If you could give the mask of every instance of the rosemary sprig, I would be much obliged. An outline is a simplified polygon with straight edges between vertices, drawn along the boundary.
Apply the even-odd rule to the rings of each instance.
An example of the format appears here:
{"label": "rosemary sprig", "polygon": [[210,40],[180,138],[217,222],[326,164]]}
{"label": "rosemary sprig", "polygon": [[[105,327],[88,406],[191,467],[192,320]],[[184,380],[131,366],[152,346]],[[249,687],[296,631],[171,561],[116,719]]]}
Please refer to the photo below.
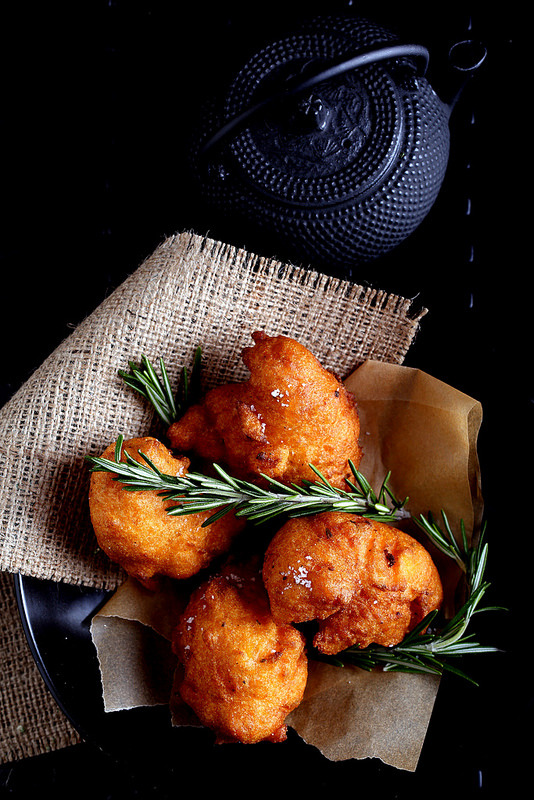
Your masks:
{"label": "rosemary sprig", "polygon": [[136,365],[133,361],[129,361],[129,372],[125,370],[119,370],[119,375],[127,385],[151,403],[160,420],[168,427],[183,414],[187,407],[197,401],[200,390],[201,347],[198,347],[195,352],[190,375],[184,365],[181,375],[181,382],[176,395],[172,391],[167,370],[163,359],[159,358],[159,366],[161,377],[158,376],[154,367],[148,357],[142,354],[140,365]]}
{"label": "rosemary sprig", "polygon": [[473,592],[480,585],[487,561],[487,546],[484,542],[485,530],[484,524],[477,545],[469,548],[464,521],[460,519],[460,536],[461,544],[457,541],[445,512],[442,509],[441,514],[443,525],[442,530],[430,512],[426,518],[423,514],[413,518],[418,527],[425,533],[441,552],[453,559],[464,573],[466,579],[468,592]]}
{"label": "rosemary sprig", "polygon": [[102,471],[113,473],[116,480],[122,482],[126,491],[154,490],[165,500],[175,500],[177,504],[166,507],[168,514],[177,516],[216,510],[203,524],[208,525],[225,514],[234,511],[238,516],[247,518],[256,524],[281,516],[294,517],[327,511],[346,511],[373,519],[392,522],[408,515],[404,507],[406,501],[396,500],[389,486],[389,473],[385,478],[379,492],[375,493],[365,477],[349,462],[354,480],[348,481],[349,491],[335,488],[312,466],[318,480],[307,480],[301,485],[285,485],[268,476],[263,476],[272,488],[267,489],[229,475],[221,466],[214,464],[215,476],[191,472],[184,476],[166,475],[139,449],[144,464],[136,460],[123,449],[124,436],[120,435],[116,443],[114,459],[88,456],[93,472]]}
{"label": "rosemary sprig", "polygon": [[[402,501],[396,499],[389,485],[390,473],[386,476],[379,491],[375,493],[365,477],[350,463],[354,481],[347,481],[349,491],[335,488],[312,466],[318,481],[304,481],[303,486],[283,484],[264,475],[272,489],[265,489],[231,476],[220,465],[214,464],[215,477],[192,472],[183,477],[164,474],[142,451],[138,451],[144,463],[139,462],[123,449],[123,436],[118,436],[113,459],[87,456],[93,472],[102,471],[114,474],[114,479],[122,482],[126,491],[155,491],[165,500],[177,500],[176,504],[166,507],[169,515],[183,515],[214,510],[204,522],[204,527],[231,511],[258,524],[280,516],[295,517],[335,510],[358,514],[370,519],[392,522],[409,515],[405,508],[408,498]],[[380,667],[385,671],[419,672],[440,675],[447,670],[476,683],[448,660],[471,654],[498,652],[497,648],[479,644],[467,630],[474,614],[498,608],[494,607],[478,608],[490,584],[483,579],[488,552],[484,539],[485,527],[474,547],[469,545],[463,520],[460,524],[460,543],[456,540],[446,514],[442,510],[443,530],[430,514],[413,519],[444,554],[455,561],[463,571],[466,585],[467,599],[451,620],[438,632],[431,628],[438,612],[432,612],[397,645],[390,647],[371,645],[366,648],[351,647],[332,657],[318,654],[317,658],[339,666],[352,664],[368,670]]]}

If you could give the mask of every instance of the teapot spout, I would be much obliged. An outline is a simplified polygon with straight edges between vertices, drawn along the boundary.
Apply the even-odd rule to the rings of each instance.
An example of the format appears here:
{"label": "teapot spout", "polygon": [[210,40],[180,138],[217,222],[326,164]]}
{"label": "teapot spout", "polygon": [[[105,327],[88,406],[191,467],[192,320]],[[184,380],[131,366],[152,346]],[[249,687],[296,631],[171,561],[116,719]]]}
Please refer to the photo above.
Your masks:
{"label": "teapot spout", "polygon": [[441,94],[442,101],[449,107],[449,115],[453,110],[465,87],[484,62],[487,55],[487,49],[481,42],[469,39],[465,39],[457,42],[449,49],[448,62],[450,77],[447,95]]}

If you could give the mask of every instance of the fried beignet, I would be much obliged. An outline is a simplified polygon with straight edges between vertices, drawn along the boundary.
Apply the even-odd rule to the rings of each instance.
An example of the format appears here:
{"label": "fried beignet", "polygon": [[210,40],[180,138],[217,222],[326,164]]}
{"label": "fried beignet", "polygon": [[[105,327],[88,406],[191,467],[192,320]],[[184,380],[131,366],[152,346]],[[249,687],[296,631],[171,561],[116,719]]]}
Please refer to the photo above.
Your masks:
{"label": "fried beignet", "polygon": [[334,654],[353,645],[364,647],[372,643],[388,646],[396,644],[429,613],[441,605],[443,593],[439,574],[427,550],[411,536],[387,524],[340,512],[329,512],[290,520],[274,535],[266,551],[263,569],[263,577],[274,618],[290,624],[318,620],[318,630],[313,639],[314,646],[322,653]]}
{"label": "fried beignet", "polygon": [[201,403],[191,407],[179,421],[169,427],[168,436],[172,447],[181,452],[191,452],[209,461],[225,464],[233,476],[261,484],[260,472],[285,483],[300,482],[304,479],[316,480],[316,476],[309,467],[310,462],[335,486],[345,488],[344,478],[350,476],[349,459],[358,467],[362,454],[358,443],[359,420],[353,397],[336,377],[325,369],[308,349],[291,338],[283,336],[271,337],[260,331],[252,335],[256,344],[243,350],[243,361],[250,371],[250,377],[241,383],[227,384],[210,390]]}
{"label": "fried beignet", "polygon": [[307,661],[304,638],[294,627],[273,619],[259,568],[234,566],[227,568],[197,589],[192,595],[173,636],[173,647],[183,670],[179,693],[184,702],[192,709],[203,724],[215,732],[218,743],[229,742],[255,743],[261,741],[281,742],[287,738],[286,717],[302,700],[307,678]]}
{"label": "fried beignet", "polygon": [[[89,496],[90,516],[98,544],[111,560],[121,565],[126,572],[148,586],[153,585],[153,579],[160,575],[180,579],[190,577],[209,564],[212,559],[228,550],[234,537],[244,526],[244,522],[229,514],[203,528],[201,523],[213,512],[206,512],[183,516],[170,516],[165,509],[176,501],[165,501],[154,491],[126,491],[112,473],[95,472],[91,474]],[[135,460],[144,463],[138,451],[140,450],[163,472],[174,475],[185,475],[189,466],[189,459],[182,456],[174,457],[167,447],[153,437],[140,437],[125,441],[123,447]],[[113,459],[115,445],[110,445],[102,454],[104,458]]]}

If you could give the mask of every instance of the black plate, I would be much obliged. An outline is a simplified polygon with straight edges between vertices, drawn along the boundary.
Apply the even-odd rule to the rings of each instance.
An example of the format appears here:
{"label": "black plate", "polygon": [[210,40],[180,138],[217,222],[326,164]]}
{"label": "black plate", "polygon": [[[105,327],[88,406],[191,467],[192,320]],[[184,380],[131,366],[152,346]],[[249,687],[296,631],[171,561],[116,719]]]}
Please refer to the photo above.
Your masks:
{"label": "black plate", "polygon": [[120,712],[106,713],[103,704],[98,658],[90,634],[90,620],[109,597],[109,592],[47,581],[14,575],[16,597],[26,635],[38,667],[45,682],[59,706],[83,738],[117,760],[134,763],[139,754],[161,761],[164,757],[173,733],[179,738],[181,732],[170,729],[167,707],[141,708]]}

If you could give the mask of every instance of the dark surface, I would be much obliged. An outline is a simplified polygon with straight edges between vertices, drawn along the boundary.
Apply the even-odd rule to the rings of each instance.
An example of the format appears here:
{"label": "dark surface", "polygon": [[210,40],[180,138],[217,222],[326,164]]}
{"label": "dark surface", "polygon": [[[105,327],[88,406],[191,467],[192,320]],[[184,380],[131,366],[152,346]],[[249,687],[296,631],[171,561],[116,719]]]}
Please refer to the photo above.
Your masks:
{"label": "dark surface", "polygon": [[[414,306],[430,309],[405,363],[423,369],[483,402],[484,418],[479,444],[490,552],[487,574],[492,583],[488,601],[511,609],[475,618],[478,639],[504,649],[500,654],[469,659],[464,666],[480,686],[447,677],[442,683],[417,771],[405,774],[374,761],[332,764],[294,737],[279,746],[215,747],[203,732],[163,734],[163,723],[144,713],[113,722],[118,732],[104,735],[83,727],[88,741],[63,751],[0,767],[0,796],[19,798],[42,796],[96,798],[170,797],[229,789],[233,796],[354,793],[392,798],[491,797],[503,789],[513,796],[528,766],[520,741],[521,721],[530,726],[533,695],[524,653],[530,634],[521,602],[529,566],[530,528],[528,496],[510,465],[523,466],[531,429],[531,388],[525,335],[530,327],[520,321],[531,286],[519,240],[520,147],[515,144],[518,69],[513,41],[517,23],[511,7],[472,14],[473,33],[488,44],[488,62],[464,92],[451,121],[452,150],[447,177],[435,207],[411,240],[389,257],[354,271],[353,280],[414,298]],[[5,209],[0,244],[3,298],[0,322],[3,343],[0,404],[4,403],[63,338],[168,235],[189,228],[250,247],[243,232],[226,231],[190,202],[183,148],[200,97],[231,72],[233,60],[277,26],[282,8],[286,23],[305,10],[322,10],[322,3],[277,3],[235,11],[235,4],[198,3],[187,9],[167,2],[110,2],[19,6],[4,19],[3,110]],[[79,663],[79,675],[62,693],[69,713],[81,713],[94,694],[94,664],[75,618],[88,610],[78,597],[64,598],[55,609],[47,600],[45,621],[75,613],[69,648],[61,651],[49,626],[44,652],[53,664]],[[465,4],[415,7],[380,11],[384,17],[403,24],[438,57],[433,70],[439,79],[439,58],[469,24]],[[36,586],[27,602],[37,602],[48,587]],[[357,4],[327,3],[328,9],[355,9]],[[361,3],[362,13],[377,13],[370,4]]]}

